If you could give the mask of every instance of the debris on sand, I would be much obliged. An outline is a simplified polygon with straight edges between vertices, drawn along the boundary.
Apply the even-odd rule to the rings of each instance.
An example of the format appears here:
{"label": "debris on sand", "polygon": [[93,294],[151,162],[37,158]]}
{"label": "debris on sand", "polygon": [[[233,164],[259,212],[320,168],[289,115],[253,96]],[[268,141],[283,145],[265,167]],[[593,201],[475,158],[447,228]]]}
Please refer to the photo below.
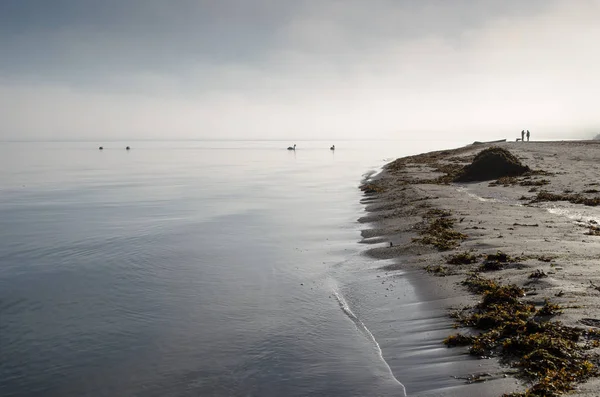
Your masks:
{"label": "debris on sand", "polygon": [[557,396],[572,390],[576,385],[594,376],[598,376],[598,355],[592,350],[599,345],[597,331],[565,326],[559,322],[550,322],[548,318],[562,313],[562,308],[546,299],[542,307],[538,309],[531,303],[524,300],[525,291],[516,285],[504,285],[474,273],[462,283],[472,292],[482,295],[481,301],[467,313],[456,313],[457,325],[473,327],[481,332],[478,336],[458,334],[449,337],[443,342],[449,347],[470,345],[469,354],[479,357],[499,356],[518,371],[518,376],[529,381],[533,385],[523,393],[506,394],[503,396],[522,397]]}
{"label": "debris on sand", "polygon": [[436,218],[430,218],[429,222],[425,228],[418,233],[423,237],[417,238],[413,238],[412,242],[417,242],[422,244],[435,246],[440,251],[446,251],[457,247],[463,240],[467,239],[468,236],[455,230],[454,225],[456,221],[454,218],[444,217],[438,217]]}
{"label": "debris on sand", "polygon": [[593,198],[585,197],[581,194],[573,193],[557,194],[542,190],[537,195],[530,203],[537,203],[546,201],[549,202],[561,201],[565,201],[569,202],[573,204],[581,204],[587,206],[600,206],[600,196],[592,197]]}
{"label": "debris on sand", "polygon": [[522,164],[520,160],[507,150],[499,147],[491,147],[480,152],[475,157],[470,165],[465,166],[455,179],[456,182],[463,182],[484,181],[502,178],[503,177],[511,177],[523,175],[531,169],[527,166]]}
{"label": "debris on sand", "polygon": [[477,263],[478,259],[477,255],[473,254],[472,252],[466,251],[464,252],[458,253],[447,257],[446,259],[446,263],[451,264],[457,265],[470,264]]}
{"label": "debris on sand", "polygon": [[383,187],[375,183],[371,183],[360,186],[360,188],[366,195],[371,194],[379,193],[383,193],[385,190]]}

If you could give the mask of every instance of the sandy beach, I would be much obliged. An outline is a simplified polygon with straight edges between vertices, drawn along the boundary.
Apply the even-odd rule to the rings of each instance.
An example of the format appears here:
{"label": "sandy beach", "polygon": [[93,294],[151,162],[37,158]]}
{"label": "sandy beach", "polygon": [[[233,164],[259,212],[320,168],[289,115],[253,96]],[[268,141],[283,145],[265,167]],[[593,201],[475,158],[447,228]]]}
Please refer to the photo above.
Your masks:
{"label": "sandy beach", "polygon": [[[600,380],[597,376],[598,333],[600,329],[600,177],[600,141],[557,141],[553,142],[511,142],[469,145],[461,148],[402,158],[387,164],[383,171],[363,185],[368,214],[360,220],[368,226],[363,232],[364,243],[375,244],[367,253],[375,258],[395,260],[383,270],[391,274],[396,270],[429,276],[417,277],[420,291],[427,296],[450,300],[454,303],[446,309],[454,316],[459,333],[471,337],[495,333],[489,350],[481,349],[481,340],[470,339],[464,346],[454,347],[474,356],[490,358],[485,363],[493,362],[495,370],[477,374],[478,360],[473,360],[473,379],[453,395],[499,396],[517,391],[520,395],[542,395],[544,388],[555,387],[557,396],[571,388],[570,394],[589,397],[600,396]],[[475,155],[492,146],[508,150],[529,170],[518,176],[469,182],[455,182],[463,167],[471,164]],[[477,321],[500,306],[513,311],[512,315],[520,321],[511,334],[501,322],[484,325]],[[509,301],[517,306],[503,306],[507,301],[486,306],[486,300],[509,288],[514,292]],[[552,346],[508,350],[517,338],[524,346],[539,336]],[[553,350],[564,334],[578,334],[565,342],[569,348]],[[493,287],[480,289],[481,280],[491,280]],[[531,326],[542,327],[544,331],[531,331]]]}

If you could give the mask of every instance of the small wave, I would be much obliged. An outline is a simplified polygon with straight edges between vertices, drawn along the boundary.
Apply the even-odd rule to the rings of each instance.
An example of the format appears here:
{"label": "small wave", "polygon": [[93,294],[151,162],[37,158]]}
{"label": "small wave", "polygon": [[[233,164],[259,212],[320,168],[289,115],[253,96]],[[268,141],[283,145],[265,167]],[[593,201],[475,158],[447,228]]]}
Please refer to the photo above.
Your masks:
{"label": "small wave", "polygon": [[332,286],[332,291],[342,310],[346,315],[355,325],[362,334],[373,343],[380,358],[388,370],[391,377],[402,389],[402,396],[407,397],[405,386],[395,377],[391,368],[385,359],[383,353],[379,344],[372,333],[360,319],[356,315],[351,309],[346,301],[335,285]]}

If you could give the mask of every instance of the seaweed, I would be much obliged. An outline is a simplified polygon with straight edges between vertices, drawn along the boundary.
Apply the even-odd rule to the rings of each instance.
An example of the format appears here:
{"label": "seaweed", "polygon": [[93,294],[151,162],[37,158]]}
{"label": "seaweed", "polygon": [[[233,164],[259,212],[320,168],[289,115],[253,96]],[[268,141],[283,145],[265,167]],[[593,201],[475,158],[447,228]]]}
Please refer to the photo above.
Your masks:
{"label": "seaweed", "polygon": [[512,257],[509,255],[500,251],[498,251],[494,254],[487,254],[485,259],[488,261],[493,261],[505,263],[517,261],[521,259],[517,257]]}
{"label": "seaweed", "polygon": [[426,265],[425,270],[429,273],[431,273],[437,276],[444,277],[450,274],[449,270],[446,266],[440,265]]}
{"label": "seaweed", "polygon": [[431,218],[438,217],[443,218],[451,216],[452,214],[450,211],[442,209],[434,208],[435,209],[431,209],[423,216],[427,218]]}
{"label": "seaweed", "polygon": [[491,261],[485,261],[485,262],[481,264],[478,268],[479,271],[487,272],[488,271],[498,271],[504,269],[505,265],[505,264],[501,262]]}
{"label": "seaweed", "polygon": [[600,205],[600,195],[592,198],[585,197],[580,194],[575,194],[567,193],[559,194],[551,193],[545,190],[541,190],[543,191],[538,192],[537,196],[531,200],[531,203],[548,202],[562,201],[566,201],[575,204],[581,204],[587,206],[596,206]]}
{"label": "seaweed", "polygon": [[540,169],[536,169],[538,170],[532,170],[527,173],[527,175],[536,176],[534,175],[549,176],[554,176],[557,174],[555,173]]}
{"label": "seaweed", "polygon": [[528,277],[530,279],[539,279],[548,277],[548,276],[543,270],[537,269],[535,271],[531,273]]}
{"label": "seaweed", "polygon": [[477,154],[470,165],[465,166],[453,180],[457,182],[466,182],[483,181],[505,177],[514,177],[522,175],[530,170],[528,166],[523,165],[520,160],[507,150],[499,147],[490,147]]}
{"label": "seaweed", "polygon": [[499,284],[490,279],[484,278],[477,274],[472,274],[466,279],[461,283],[466,286],[469,291],[478,294],[482,294],[486,292],[492,291],[498,288]]}
{"label": "seaweed", "polygon": [[419,233],[422,237],[413,239],[413,242],[417,242],[428,245],[432,245],[441,251],[449,250],[458,246],[461,241],[465,240],[468,236],[453,229],[456,220],[454,218],[446,217],[431,218],[426,228]]}
{"label": "seaweed", "polygon": [[489,186],[492,187],[501,185],[505,187],[511,186],[518,185],[526,187],[527,186],[531,186],[535,187],[544,186],[550,184],[550,181],[546,179],[531,180],[530,176],[520,179],[514,176],[504,176],[490,183]]}
{"label": "seaweed", "polygon": [[[444,174],[440,176],[428,179],[412,178],[408,175],[401,177],[401,184],[449,184],[461,173],[464,168],[463,163],[471,161],[474,156],[468,156],[464,158],[457,157],[456,155],[473,150],[469,147],[448,151],[439,151],[410,156],[397,159],[386,166],[387,170],[396,175],[406,171],[406,168],[412,165],[425,165],[434,172]],[[448,158],[452,153],[454,156]]]}
{"label": "seaweed", "polygon": [[468,346],[472,344],[474,340],[474,337],[461,334],[456,334],[450,336],[445,339],[444,339],[443,343],[449,347],[460,346]]}
{"label": "seaweed", "polygon": [[540,255],[542,256],[538,256],[537,259],[542,262],[550,262],[558,257],[554,256]]}
{"label": "seaweed", "polygon": [[547,185],[551,182],[550,181],[546,179],[542,179],[540,180],[526,180],[519,182],[520,186],[542,186]]}
{"label": "seaweed", "polygon": [[457,265],[470,264],[476,263],[478,261],[478,257],[471,252],[467,251],[459,253],[447,257],[446,259],[446,263],[449,264]]}
{"label": "seaweed", "polygon": [[382,193],[386,190],[381,186],[377,184],[373,183],[368,183],[370,184],[363,185],[359,188],[366,194]]}
{"label": "seaweed", "polygon": [[[469,354],[480,357],[500,356],[505,363],[510,364],[517,369],[517,376],[534,384],[525,392],[504,395],[516,397],[556,396],[572,390],[575,384],[582,382],[591,377],[600,375],[595,363],[598,359],[597,355],[588,351],[598,344],[593,331],[563,325],[559,322],[542,321],[542,317],[560,314],[561,307],[546,300],[541,308],[536,310],[534,305],[523,301],[524,290],[515,285],[504,285],[476,274],[472,274],[463,283],[471,291],[482,295],[482,300],[467,315],[460,313],[455,314],[459,325],[472,327],[482,331],[478,336],[471,337],[459,334],[447,338],[444,342],[447,346],[462,346],[470,342]],[[592,341],[592,343],[581,343],[583,339]]]}
{"label": "seaweed", "polygon": [[589,225],[588,227],[588,231],[584,234],[589,235],[596,236],[600,236],[600,227],[593,225]]}
{"label": "seaweed", "polygon": [[522,259],[517,257],[512,257],[509,255],[498,250],[496,254],[487,254],[483,263],[478,267],[479,271],[495,271],[502,270],[506,264],[516,262]]}
{"label": "seaweed", "polygon": [[547,299],[546,298],[544,305],[536,312],[536,316],[552,316],[563,313],[562,312],[562,307],[557,304],[552,303]]}
{"label": "seaweed", "polygon": [[491,187],[498,186],[503,185],[501,186],[507,187],[513,185],[515,185],[519,182],[517,177],[511,176],[504,176],[494,181],[489,183],[490,188]]}
{"label": "seaweed", "polygon": [[425,165],[432,169],[433,172],[441,173],[445,175],[430,179],[410,178],[405,178],[401,181],[405,184],[446,184],[452,182],[455,176],[463,167],[452,159],[448,159],[447,162],[443,162],[443,157],[449,155],[450,151],[443,151],[439,152],[431,152],[397,159],[386,166],[389,171],[396,174],[403,171],[409,166],[414,164]]}

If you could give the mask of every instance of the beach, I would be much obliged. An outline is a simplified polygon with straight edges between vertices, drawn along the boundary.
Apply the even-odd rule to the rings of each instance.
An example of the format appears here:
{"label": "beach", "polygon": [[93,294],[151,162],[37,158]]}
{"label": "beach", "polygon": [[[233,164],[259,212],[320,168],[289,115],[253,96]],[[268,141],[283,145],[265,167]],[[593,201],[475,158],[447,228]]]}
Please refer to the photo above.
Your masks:
{"label": "beach", "polygon": [[[523,308],[523,326],[560,322],[564,325],[550,325],[549,344],[561,339],[556,332],[576,332],[579,336],[572,349],[585,345],[586,349],[566,352],[556,351],[549,359],[539,360],[561,367],[557,357],[577,355],[577,365],[595,365],[597,350],[596,332],[600,330],[600,275],[597,268],[600,255],[600,161],[600,141],[557,141],[553,142],[508,142],[470,145],[460,148],[401,158],[386,165],[382,172],[362,184],[367,213],[361,220],[365,225],[362,235],[365,243],[374,244],[367,252],[372,257],[386,260],[385,275],[391,278],[396,270],[412,275],[422,296],[448,303],[448,316],[453,313],[458,330],[448,332],[476,336],[497,328],[491,326],[477,329],[472,326],[474,313],[482,313],[485,298],[493,295],[488,289],[476,294],[473,280],[493,280],[495,292],[504,286],[514,286],[515,300]],[[539,350],[509,355],[500,347],[478,355],[492,358],[470,360],[472,375],[452,395],[500,396],[504,393],[523,392],[543,381],[524,375],[526,360],[534,362]],[[479,152],[493,146],[508,150],[530,171],[517,176],[466,182],[454,182],[455,177]],[[557,394],[569,388],[577,396],[599,396],[600,383],[593,369],[577,372],[571,361],[569,366],[574,373],[568,384],[557,374],[551,386],[559,384]],[[468,354],[473,345],[466,345],[458,348]],[[495,341],[506,348],[507,339]],[[549,370],[536,367],[540,374]],[[482,362],[486,367],[485,373],[480,370]],[[539,335],[528,331],[527,337]]]}

